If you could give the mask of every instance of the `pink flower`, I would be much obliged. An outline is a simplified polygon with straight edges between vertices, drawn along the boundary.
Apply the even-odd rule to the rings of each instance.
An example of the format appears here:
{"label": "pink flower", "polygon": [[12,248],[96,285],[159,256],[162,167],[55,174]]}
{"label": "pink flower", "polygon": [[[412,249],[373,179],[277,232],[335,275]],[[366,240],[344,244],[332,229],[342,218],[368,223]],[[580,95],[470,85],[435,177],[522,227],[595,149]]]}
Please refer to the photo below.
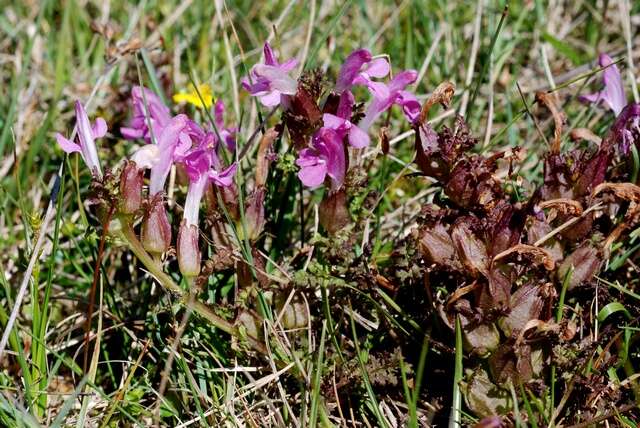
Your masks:
{"label": "pink flower", "polygon": [[584,95],[580,96],[580,100],[584,102],[597,103],[604,102],[617,116],[627,104],[626,98],[622,81],[621,75],[617,66],[607,54],[603,53],[599,55],[598,62],[601,67],[606,67],[603,71],[603,75],[604,89],[596,93]]}
{"label": "pink flower", "polygon": [[345,148],[340,134],[333,129],[327,127],[323,127],[318,130],[312,139],[312,147],[301,150],[295,163],[301,168],[298,175],[303,184],[311,188],[319,187],[324,181],[326,177],[330,177],[332,190],[336,190],[342,186],[346,172],[346,157]]}
{"label": "pink flower", "polygon": [[132,94],[133,116],[128,127],[121,128],[122,135],[127,139],[136,139],[140,138],[145,139],[147,143],[152,141],[151,134],[149,131],[149,121],[151,124],[153,132],[156,139],[160,135],[162,128],[168,124],[171,119],[170,110],[155,93],[147,88],[139,86],[134,86],[131,93]]}
{"label": "pink flower", "polygon": [[364,85],[368,87],[372,93],[376,94],[380,97],[386,97],[386,87],[383,83],[373,81],[371,77],[380,78],[384,78],[389,74],[390,70],[389,64],[385,58],[380,58],[372,59],[371,53],[365,49],[358,49],[348,56],[340,70],[337,81],[335,91],[340,94],[349,90],[354,85]]}
{"label": "pink flower", "polygon": [[258,97],[263,105],[270,107],[280,105],[282,95],[294,95],[297,90],[297,82],[287,74],[299,64],[296,59],[290,59],[281,64],[277,60],[269,44],[265,42],[264,49],[265,64],[255,64],[250,71],[250,79],[246,77],[242,79],[242,85],[252,95]]}
{"label": "pink flower", "polygon": [[229,128],[225,126],[224,120],[225,106],[223,101],[219,99],[216,103],[214,111],[215,115],[215,124],[221,139],[224,143],[230,152],[234,152],[236,145],[235,139],[237,131],[236,127]]}
{"label": "pink flower", "polygon": [[623,155],[628,155],[632,144],[640,145],[640,104],[632,102],[625,106],[614,122],[609,132],[618,143],[619,150]]}
{"label": "pink flower", "polygon": [[349,91],[344,91],[341,95],[336,115],[325,113],[323,116],[324,127],[334,130],[339,138],[342,140],[344,136],[348,136],[349,144],[355,148],[362,148],[368,146],[370,142],[368,134],[357,126],[350,122],[354,100],[353,94]]}
{"label": "pink flower", "polygon": [[165,182],[176,156],[176,149],[181,145],[180,134],[186,129],[189,124],[189,120],[185,114],[174,116],[162,130],[160,134],[156,145],[150,144],[142,147],[130,158],[141,168],[151,168],[151,175],[149,189],[150,196],[154,196],[163,190]]}
{"label": "pink flower", "polygon": [[215,153],[215,148],[208,147],[206,148],[196,148],[186,155],[182,162],[189,177],[190,182],[184,209],[184,218],[189,225],[198,225],[198,221],[199,205],[207,185],[210,182],[222,187],[227,187],[231,185],[237,168],[236,162],[220,172],[220,162]]}
{"label": "pink flower", "polygon": [[[365,117],[360,121],[358,125],[363,131],[367,131],[378,117],[395,103],[403,107],[404,114],[411,120],[415,120],[419,112],[419,104],[413,95],[405,90],[406,86],[415,82],[418,73],[414,70],[406,70],[396,75],[389,83],[384,90],[374,93],[374,98],[366,110]],[[378,93],[384,93],[386,96],[379,96]]]}
{"label": "pink flower", "polygon": [[197,276],[200,270],[201,257],[198,244],[198,222],[200,203],[208,183],[212,182],[219,186],[226,187],[232,184],[237,165],[234,163],[220,173],[211,166],[219,163],[215,151],[215,147],[208,148],[196,148],[184,157],[183,162],[190,181],[184,208],[183,217],[178,236],[177,247],[177,253],[179,265],[182,274],[188,277]]}
{"label": "pink flower", "polygon": [[64,152],[68,153],[79,152],[92,174],[100,179],[102,175],[101,167],[95,142],[96,138],[104,137],[107,131],[107,125],[103,118],[97,118],[94,124],[91,125],[86,111],[80,102],[76,101],[75,106],[77,135],[78,143],[74,143],[59,133],[56,134],[56,139],[58,144]]}
{"label": "pink flower", "polygon": [[[172,117],[169,109],[156,94],[147,88],[139,86],[135,86],[132,91],[133,116],[130,123],[130,127],[125,127],[121,128],[121,132],[124,137],[128,139],[144,139],[148,144],[153,141],[152,134],[157,144],[165,127],[172,122]],[[191,120],[186,120],[186,124],[179,134],[179,144],[176,150],[178,154],[183,154],[192,147],[194,143],[203,139],[206,133],[198,124]],[[151,123],[151,132],[150,130],[148,124]],[[147,149],[152,152],[156,149]]]}
{"label": "pink flower", "polygon": [[402,107],[403,112],[408,121],[413,125],[420,116],[422,106],[413,93],[404,90],[398,92],[398,96],[396,100],[396,104]]}

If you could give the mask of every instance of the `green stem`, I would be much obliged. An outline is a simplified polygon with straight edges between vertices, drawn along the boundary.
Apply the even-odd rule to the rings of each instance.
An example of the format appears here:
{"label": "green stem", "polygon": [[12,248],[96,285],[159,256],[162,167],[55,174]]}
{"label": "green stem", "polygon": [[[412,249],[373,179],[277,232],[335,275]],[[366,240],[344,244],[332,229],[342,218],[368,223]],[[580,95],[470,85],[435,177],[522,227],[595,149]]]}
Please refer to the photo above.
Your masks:
{"label": "green stem", "polygon": [[[157,264],[145,250],[135,234],[131,225],[126,219],[120,218],[122,226],[120,233],[121,238],[126,242],[132,251],[163,288],[178,296],[181,304],[192,309],[208,321],[217,328],[229,334],[240,338],[239,331],[233,324],[214,313],[208,306],[201,302],[195,300],[190,302],[189,295],[165,273],[162,270],[159,264]],[[266,349],[263,343],[254,337],[247,335],[246,339],[253,349],[262,353],[267,353]]]}

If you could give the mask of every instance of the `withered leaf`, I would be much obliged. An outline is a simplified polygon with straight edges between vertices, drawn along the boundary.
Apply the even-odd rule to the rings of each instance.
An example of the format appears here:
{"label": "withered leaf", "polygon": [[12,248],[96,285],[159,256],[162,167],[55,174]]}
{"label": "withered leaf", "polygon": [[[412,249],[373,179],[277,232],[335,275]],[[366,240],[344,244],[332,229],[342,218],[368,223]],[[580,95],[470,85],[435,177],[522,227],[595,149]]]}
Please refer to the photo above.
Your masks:
{"label": "withered leaf", "polygon": [[480,417],[486,417],[501,414],[503,414],[510,409],[509,404],[508,392],[498,387],[491,381],[487,372],[482,368],[478,366],[461,384],[461,389],[467,405],[474,413]]}
{"label": "withered leaf", "polygon": [[507,337],[517,335],[525,326],[530,320],[539,318],[543,305],[543,301],[540,295],[540,285],[530,283],[520,287],[511,297],[510,302],[510,314],[500,320],[499,325]]}
{"label": "withered leaf", "polygon": [[562,132],[562,128],[566,120],[566,115],[557,108],[553,94],[541,92],[536,92],[536,100],[547,107],[553,116],[555,129],[554,130],[554,141],[551,147],[551,151],[554,153],[559,153],[560,149]]}
{"label": "withered leaf", "polygon": [[542,248],[531,245],[523,244],[518,244],[493,257],[493,263],[494,263],[513,254],[525,256],[532,260],[537,264],[541,264],[549,271],[553,270],[555,266],[554,260],[549,252]]}
{"label": "withered leaf", "polygon": [[632,183],[615,183],[605,182],[600,184],[593,190],[592,195],[594,197],[603,192],[608,191],[614,192],[616,196],[627,201],[636,202],[640,201],[640,187]]}
{"label": "withered leaf", "polygon": [[443,224],[439,222],[432,227],[425,227],[420,230],[420,239],[419,244],[421,253],[427,261],[441,265],[451,265],[456,258],[456,254],[453,242],[448,232]]}
{"label": "withered leaf", "polygon": [[582,206],[579,202],[571,199],[565,198],[559,198],[540,202],[538,206],[542,209],[546,209],[548,208],[555,209],[562,213],[562,214],[576,216],[581,215],[583,211]]}
{"label": "withered leaf", "polygon": [[585,243],[572,252],[558,267],[557,272],[557,278],[560,283],[564,280],[571,267],[574,269],[569,279],[568,288],[570,290],[585,282],[589,281],[599,269],[601,261],[598,251],[589,244]]}
{"label": "withered leaf", "polygon": [[464,267],[468,269],[471,275],[476,276],[480,273],[486,276],[488,275],[489,260],[486,248],[484,244],[472,231],[462,217],[453,227],[451,233],[451,237],[457,252],[458,258],[462,263]]}
{"label": "withered leaf", "polygon": [[465,347],[468,351],[474,352],[480,356],[486,356],[499,345],[500,337],[497,327],[492,323],[472,324],[470,320],[464,314],[459,314],[463,331],[463,339]]}

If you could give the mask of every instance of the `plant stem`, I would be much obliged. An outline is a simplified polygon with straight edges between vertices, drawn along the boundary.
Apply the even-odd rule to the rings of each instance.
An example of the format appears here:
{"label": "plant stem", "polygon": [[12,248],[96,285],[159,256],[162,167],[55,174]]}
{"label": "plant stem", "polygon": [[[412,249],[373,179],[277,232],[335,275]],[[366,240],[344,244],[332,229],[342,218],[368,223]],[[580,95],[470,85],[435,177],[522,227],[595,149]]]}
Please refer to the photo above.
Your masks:
{"label": "plant stem", "polygon": [[[125,219],[120,218],[122,225],[120,232],[121,238],[126,241],[131,250],[147,269],[155,278],[162,287],[180,297],[180,303],[189,309],[189,307],[216,327],[229,334],[236,337],[241,338],[239,331],[233,324],[214,313],[208,306],[201,302],[194,300],[190,303],[189,296],[180,286],[173,281],[151,257],[142,246],[131,226],[130,222]],[[245,338],[253,349],[259,352],[266,354],[266,349],[263,343],[255,337],[246,335]]]}

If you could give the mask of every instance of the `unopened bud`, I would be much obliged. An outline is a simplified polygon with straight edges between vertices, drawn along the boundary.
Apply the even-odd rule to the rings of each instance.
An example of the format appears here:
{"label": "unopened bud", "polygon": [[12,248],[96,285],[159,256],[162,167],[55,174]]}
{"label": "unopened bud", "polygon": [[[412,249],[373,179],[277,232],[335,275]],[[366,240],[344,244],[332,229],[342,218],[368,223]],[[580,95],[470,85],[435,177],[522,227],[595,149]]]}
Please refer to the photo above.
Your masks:
{"label": "unopened bud", "polygon": [[158,254],[168,251],[171,241],[171,227],[169,223],[162,195],[161,192],[152,198],[148,211],[145,215],[142,225],[141,238],[144,248],[149,252],[153,254]]}
{"label": "unopened bud", "polygon": [[321,224],[330,234],[334,234],[346,226],[350,221],[350,217],[347,205],[347,198],[344,190],[339,190],[339,191],[329,194],[321,203],[319,207],[319,219]]}
{"label": "unopened bud", "polygon": [[195,277],[200,273],[201,255],[199,250],[198,239],[199,232],[197,225],[188,225],[184,220],[181,224],[178,234],[177,241],[177,256],[181,273],[186,277]]}
{"label": "unopened bud", "polygon": [[264,188],[260,187],[253,192],[247,200],[245,216],[246,223],[247,235],[250,241],[253,242],[258,238],[263,229],[265,221],[264,212],[264,201],[265,193]]}
{"label": "unopened bud", "polygon": [[138,168],[135,162],[128,160],[122,170],[120,182],[120,197],[121,195],[120,208],[121,212],[125,214],[132,214],[139,210],[141,206],[142,200],[143,174],[142,169]]}

